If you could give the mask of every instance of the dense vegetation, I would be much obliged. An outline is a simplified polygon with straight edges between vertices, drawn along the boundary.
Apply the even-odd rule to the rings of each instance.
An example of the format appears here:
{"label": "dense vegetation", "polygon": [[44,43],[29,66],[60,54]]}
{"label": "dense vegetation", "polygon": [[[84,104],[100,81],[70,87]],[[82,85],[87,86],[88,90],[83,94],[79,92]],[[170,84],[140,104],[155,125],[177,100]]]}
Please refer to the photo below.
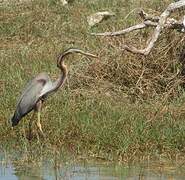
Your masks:
{"label": "dense vegetation", "polygon": [[[20,3],[0,4],[0,11],[0,103],[0,141],[4,148],[15,148],[29,151],[35,149],[42,153],[54,149],[60,152],[64,148],[75,154],[79,154],[113,160],[134,160],[135,158],[161,156],[172,158],[181,157],[185,152],[185,102],[183,84],[183,78],[181,74],[182,66],[179,57],[184,45],[183,34],[173,31],[163,33],[150,55],[146,57],[120,51],[119,47],[125,42],[134,44],[138,47],[144,47],[147,40],[152,33],[151,29],[131,33],[123,37],[109,38],[102,38],[89,35],[90,32],[98,32],[119,30],[134,24],[140,21],[136,12],[138,7],[142,7],[147,11],[154,13],[162,12],[171,1],[149,0],[119,0],[115,1],[109,0],[84,0],[74,1],[69,5],[64,7],[58,0],[40,0]],[[64,88],[48,99],[42,110],[41,121],[47,140],[40,140],[36,138],[29,142],[26,137],[30,115],[24,118],[16,128],[12,130],[8,121],[15,108],[16,101],[27,81],[40,72],[45,71],[55,80],[59,72],[56,66],[56,58],[58,53],[70,47],[77,47],[99,55],[97,60],[85,58],[79,55],[69,57],[68,62],[70,73]],[[111,10],[117,15],[92,28],[89,28],[86,18],[90,14],[102,10]],[[174,14],[174,17],[180,18],[181,11]],[[129,13],[134,9],[133,13]],[[46,146],[52,148],[44,148]]]}

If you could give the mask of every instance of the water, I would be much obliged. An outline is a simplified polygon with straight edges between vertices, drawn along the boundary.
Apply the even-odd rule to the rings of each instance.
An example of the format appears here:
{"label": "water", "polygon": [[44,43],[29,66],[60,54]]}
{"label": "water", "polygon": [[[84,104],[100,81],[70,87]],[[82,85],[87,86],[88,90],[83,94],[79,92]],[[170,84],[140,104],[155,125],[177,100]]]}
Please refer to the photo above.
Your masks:
{"label": "water", "polygon": [[123,179],[132,180],[177,180],[185,180],[185,174],[183,166],[175,164],[169,164],[162,162],[144,162],[139,164],[133,165],[119,165],[115,163],[91,162],[83,161],[77,162],[79,161],[61,162],[56,162],[52,159],[43,161],[31,161],[13,160],[9,157],[1,154],[0,157],[0,180],[64,180],[119,180]]}

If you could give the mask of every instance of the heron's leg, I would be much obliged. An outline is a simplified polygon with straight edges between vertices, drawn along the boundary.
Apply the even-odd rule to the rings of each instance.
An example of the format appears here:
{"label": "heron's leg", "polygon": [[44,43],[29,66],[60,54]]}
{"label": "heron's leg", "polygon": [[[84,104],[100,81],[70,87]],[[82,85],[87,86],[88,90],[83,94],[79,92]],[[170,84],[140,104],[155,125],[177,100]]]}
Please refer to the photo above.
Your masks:
{"label": "heron's leg", "polygon": [[30,140],[32,136],[32,124],[35,113],[35,111],[34,111],[30,119],[29,124],[29,133],[28,136]]}
{"label": "heron's leg", "polygon": [[42,135],[44,138],[44,133],[43,133],[40,120],[41,110],[42,105],[42,101],[40,100],[37,104],[36,106],[38,114],[38,118],[36,124]]}

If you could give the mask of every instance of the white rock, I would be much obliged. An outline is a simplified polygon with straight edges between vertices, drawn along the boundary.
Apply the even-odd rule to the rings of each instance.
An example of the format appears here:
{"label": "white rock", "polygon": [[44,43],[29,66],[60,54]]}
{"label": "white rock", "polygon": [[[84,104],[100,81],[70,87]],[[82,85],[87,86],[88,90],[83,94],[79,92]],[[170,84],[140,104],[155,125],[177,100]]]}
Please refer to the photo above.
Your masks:
{"label": "white rock", "polygon": [[68,3],[68,1],[66,0],[60,0],[63,6],[67,5]]}
{"label": "white rock", "polygon": [[103,20],[115,15],[114,13],[106,11],[101,11],[103,12],[98,12],[87,17],[87,21],[90,26],[93,26],[99,23]]}

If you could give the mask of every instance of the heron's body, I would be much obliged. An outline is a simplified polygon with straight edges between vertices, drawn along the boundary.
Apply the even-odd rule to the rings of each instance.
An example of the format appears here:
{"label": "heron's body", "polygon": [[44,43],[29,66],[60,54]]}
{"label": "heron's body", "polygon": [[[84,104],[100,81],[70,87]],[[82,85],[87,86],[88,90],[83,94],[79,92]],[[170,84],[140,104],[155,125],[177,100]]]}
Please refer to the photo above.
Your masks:
{"label": "heron's body", "polygon": [[[20,98],[18,101],[17,105],[16,110],[12,119],[12,126],[13,126],[17,125],[22,118],[34,109],[36,110],[36,106],[37,102],[41,100],[42,102],[46,97],[47,91],[51,89],[52,84],[51,80],[47,74],[48,73],[40,73],[26,85],[26,88],[24,89]],[[29,93],[29,97],[28,95]]]}
{"label": "heron's body", "polygon": [[[86,55],[92,57],[97,57],[95,55],[82,51],[82,50],[70,48],[62,53],[60,55],[57,60],[57,66],[61,71],[59,77],[56,81],[52,82],[47,73],[41,73],[39,74],[27,84],[26,88],[23,91],[18,101],[13,117],[11,118],[12,126],[16,126],[23,117],[33,110],[38,112],[38,117],[37,126],[41,132],[43,134],[40,122],[40,112],[42,104],[42,103],[50,93],[55,92],[64,84],[67,77],[67,73],[68,73],[66,65],[64,63],[64,57],[74,52]],[[31,119],[29,126],[30,124],[30,134],[31,132],[31,125],[32,121]]]}

